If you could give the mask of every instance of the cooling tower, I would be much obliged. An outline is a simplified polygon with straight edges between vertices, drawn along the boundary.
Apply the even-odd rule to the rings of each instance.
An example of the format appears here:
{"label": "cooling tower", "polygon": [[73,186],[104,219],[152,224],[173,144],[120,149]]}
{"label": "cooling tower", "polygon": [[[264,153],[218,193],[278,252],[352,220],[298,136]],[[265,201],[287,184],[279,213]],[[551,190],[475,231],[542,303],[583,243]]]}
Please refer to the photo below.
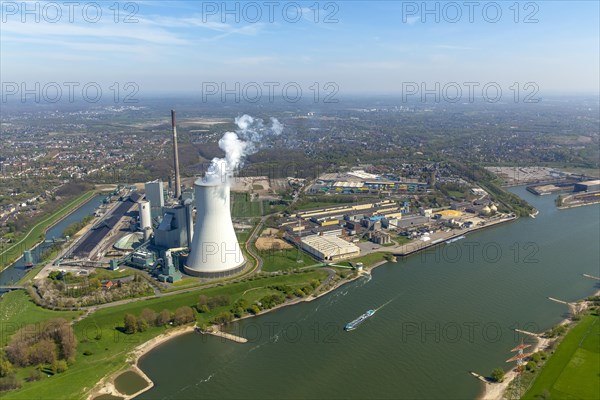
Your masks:
{"label": "cooling tower", "polygon": [[230,191],[229,186],[220,182],[207,182],[199,179],[195,182],[196,220],[192,244],[185,268],[186,272],[192,275],[204,277],[221,277],[234,274],[242,270],[246,264],[234,230],[230,213]]}

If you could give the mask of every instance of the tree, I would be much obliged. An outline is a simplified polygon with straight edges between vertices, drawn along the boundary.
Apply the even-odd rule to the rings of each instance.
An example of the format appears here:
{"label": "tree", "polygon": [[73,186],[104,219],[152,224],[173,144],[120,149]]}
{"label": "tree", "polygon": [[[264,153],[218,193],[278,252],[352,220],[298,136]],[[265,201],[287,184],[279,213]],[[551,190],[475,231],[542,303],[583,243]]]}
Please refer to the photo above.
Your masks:
{"label": "tree", "polygon": [[101,283],[99,279],[95,277],[90,279],[89,280],[89,287],[93,289],[97,289],[101,287]]}
{"label": "tree", "polygon": [[124,318],[124,328],[126,333],[131,334],[137,332],[138,325],[137,322],[137,318],[132,314],[126,314]]}
{"label": "tree", "polygon": [[58,358],[57,353],[56,344],[50,338],[45,338],[30,346],[29,351],[28,364],[52,364]]}
{"label": "tree", "polygon": [[137,331],[139,332],[143,332],[147,330],[149,326],[148,322],[143,318],[140,317],[137,321]]}
{"label": "tree", "polygon": [[248,312],[249,312],[256,315],[257,314],[260,312],[260,308],[255,304],[254,304],[248,308]]}
{"label": "tree", "polygon": [[210,312],[210,310],[206,304],[205,304],[201,306],[198,311],[201,313],[206,313]]}
{"label": "tree", "polygon": [[504,379],[505,373],[503,369],[501,368],[495,368],[492,372],[491,376],[493,381],[498,382],[502,382]]}
{"label": "tree", "polygon": [[165,309],[158,314],[156,321],[156,325],[159,326],[163,326],[171,322],[171,313],[169,310]]}
{"label": "tree", "polygon": [[232,321],[234,317],[232,313],[228,311],[224,311],[214,318],[212,322],[219,325],[225,324]]}
{"label": "tree", "polygon": [[195,317],[194,312],[191,307],[187,306],[184,306],[179,308],[175,311],[174,322],[177,325],[182,325],[191,322],[195,320]]}
{"label": "tree", "polygon": [[208,305],[209,299],[206,295],[200,295],[198,299],[198,303],[197,305],[199,311],[204,305]]}
{"label": "tree", "polygon": [[31,370],[27,378],[26,378],[28,382],[30,382],[39,381],[41,378],[41,373],[38,368],[33,370]]}
{"label": "tree", "polygon": [[146,321],[148,325],[155,325],[156,323],[157,317],[157,313],[153,310],[148,308],[144,308],[141,313],[140,318]]}
{"label": "tree", "polygon": [[56,367],[55,369],[57,373],[61,373],[66,371],[68,369],[68,365],[66,361],[64,360],[58,360],[56,363]]}
{"label": "tree", "polygon": [[532,372],[534,371],[536,367],[536,363],[533,361],[529,361],[528,363],[527,361],[526,368],[527,370]]}
{"label": "tree", "polygon": [[241,318],[244,314],[244,308],[240,307],[235,307],[232,311],[235,317],[237,318]]}
{"label": "tree", "polygon": [[14,368],[10,361],[2,356],[1,354],[0,356],[0,377],[5,377],[13,373]]}

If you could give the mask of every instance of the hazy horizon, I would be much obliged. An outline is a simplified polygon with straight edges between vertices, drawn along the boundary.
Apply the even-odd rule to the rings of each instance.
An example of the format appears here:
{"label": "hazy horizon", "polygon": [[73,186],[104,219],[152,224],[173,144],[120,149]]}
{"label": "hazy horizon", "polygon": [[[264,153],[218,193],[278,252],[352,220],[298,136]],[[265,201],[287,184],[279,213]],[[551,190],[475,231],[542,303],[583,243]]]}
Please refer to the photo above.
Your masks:
{"label": "hazy horizon", "polygon": [[533,82],[543,93],[597,94],[600,89],[599,71],[599,36],[599,2],[519,2],[516,8],[513,3],[480,2],[471,10],[461,2],[429,2],[425,10],[420,2],[301,2],[296,3],[276,2],[270,9],[267,2],[193,2],[171,1],[164,3],[149,1],[119,3],[119,13],[108,3],[101,3],[100,9],[86,8],[87,2],[71,9],[59,2],[31,2],[29,11],[22,9],[21,3],[3,1],[2,9],[0,64],[3,82],[21,83],[76,82],[83,84],[96,81],[105,89],[115,82],[122,86],[133,81],[141,93],[171,93],[201,92],[207,83],[224,84],[231,90],[237,81],[241,87],[259,85],[266,91],[265,83],[273,82],[276,94],[286,85],[299,85],[305,94],[314,91],[316,82],[322,95],[328,92],[327,83],[334,83],[340,94],[385,95],[400,91],[406,83],[441,84],[475,82],[481,86],[496,82],[505,92],[516,82],[520,87]]}

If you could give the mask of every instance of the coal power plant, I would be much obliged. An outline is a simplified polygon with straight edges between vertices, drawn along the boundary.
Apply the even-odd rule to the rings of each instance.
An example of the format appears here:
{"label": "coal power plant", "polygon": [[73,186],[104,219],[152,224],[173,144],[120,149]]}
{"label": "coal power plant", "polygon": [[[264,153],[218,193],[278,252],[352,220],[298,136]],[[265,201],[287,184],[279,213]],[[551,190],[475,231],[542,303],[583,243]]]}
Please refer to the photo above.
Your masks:
{"label": "coal power plant", "polygon": [[185,272],[191,275],[203,277],[223,277],[238,273],[245,267],[245,261],[235,233],[230,213],[230,188],[227,183],[208,179],[198,179],[195,183],[196,219],[193,239],[185,268]]}
{"label": "coal power plant", "polygon": [[[135,185],[119,186],[104,201],[105,205],[99,219],[59,260],[58,264],[96,266],[110,264],[110,268],[117,268],[122,264],[144,270],[160,282],[173,283],[183,278],[182,274],[203,278],[220,278],[237,274],[243,271],[247,264],[235,233],[230,210],[230,180],[233,175],[230,166],[225,159],[214,159],[204,177],[196,179],[192,190],[183,188],[180,173],[175,112],[171,110],[171,131],[173,143],[172,172],[175,178],[169,177],[168,187],[160,179],[144,183],[144,192],[140,193]],[[224,147],[225,154],[242,155],[236,149]],[[227,144],[234,146],[241,145],[239,139]]]}

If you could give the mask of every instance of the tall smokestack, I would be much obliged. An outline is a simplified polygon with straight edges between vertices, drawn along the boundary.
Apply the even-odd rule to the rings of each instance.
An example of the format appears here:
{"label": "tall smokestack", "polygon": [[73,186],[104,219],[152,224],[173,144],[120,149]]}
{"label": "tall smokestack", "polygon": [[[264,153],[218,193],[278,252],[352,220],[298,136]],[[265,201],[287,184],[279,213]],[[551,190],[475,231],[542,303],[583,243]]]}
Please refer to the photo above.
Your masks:
{"label": "tall smokestack", "polygon": [[181,196],[181,186],[179,165],[178,148],[177,136],[176,125],[175,110],[171,110],[172,123],[173,143],[174,160],[175,176],[175,198],[179,199]]}

